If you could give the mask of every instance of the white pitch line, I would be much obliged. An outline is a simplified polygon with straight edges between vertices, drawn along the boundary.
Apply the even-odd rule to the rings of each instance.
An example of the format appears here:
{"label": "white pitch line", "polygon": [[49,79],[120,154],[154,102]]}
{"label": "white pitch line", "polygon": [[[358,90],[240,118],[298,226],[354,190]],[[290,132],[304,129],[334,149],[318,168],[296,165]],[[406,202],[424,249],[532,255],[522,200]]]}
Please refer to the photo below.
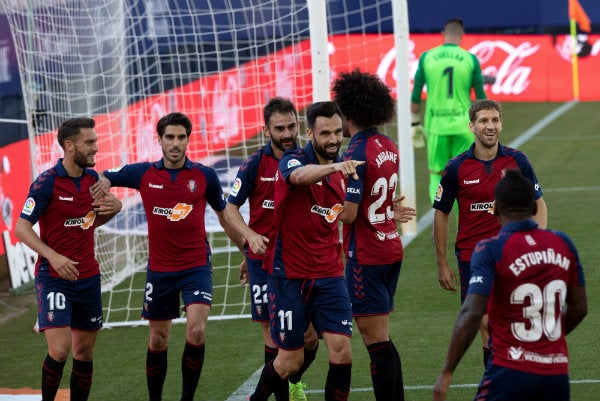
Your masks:
{"label": "white pitch line", "polygon": [[[535,124],[512,141],[508,146],[516,148],[532,138],[540,132],[547,126],[575,106],[579,101],[571,101],[562,105],[550,113]],[[256,371],[225,401],[245,401],[247,396],[253,392],[255,388],[263,368],[261,367]],[[407,247],[412,241],[417,236],[432,224],[433,220],[433,209],[431,209],[417,221],[417,235],[415,236],[402,236],[403,246]],[[368,389],[352,389],[353,392],[362,391],[372,391],[372,387]],[[307,393],[313,392],[308,389]],[[467,387],[472,385],[463,385]],[[408,386],[406,389],[410,389]],[[323,391],[317,391],[320,393]]]}

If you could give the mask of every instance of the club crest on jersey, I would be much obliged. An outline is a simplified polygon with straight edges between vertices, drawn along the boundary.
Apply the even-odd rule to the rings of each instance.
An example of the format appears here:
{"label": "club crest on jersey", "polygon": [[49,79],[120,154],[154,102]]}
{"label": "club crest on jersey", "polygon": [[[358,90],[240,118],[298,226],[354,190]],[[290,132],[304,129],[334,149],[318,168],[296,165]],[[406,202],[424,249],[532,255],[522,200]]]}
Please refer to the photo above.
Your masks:
{"label": "club crest on jersey", "polygon": [[22,213],[29,216],[32,214],[35,207],[35,200],[32,198],[30,197],[26,200],[21,213]]}
{"label": "club crest on jersey", "polygon": [[197,184],[195,180],[189,180],[187,185],[188,189],[191,193],[194,193],[197,188]]}
{"label": "club crest on jersey", "polygon": [[49,322],[53,322],[54,318],[54,313],[53,311],[49,311],[47,314],[47,319]]}
{"label": "club crest on jersey", "polygon": [[189,215],[193,208],[193,205],[183,203],[179,203],[171,208],[167,208],[155,206],[153,209],[153,214],[167,217],[171,221],[175,221],[173,222],[179,221],[185,219]]}
{"label": "club crest on jersey", "polygon": [[311,208],[311,212],[319,215],[324,217],[327,222],[331,223],[335,222],[339,214],[343,210],[343,206],[340,204],[336,204],[330,208],[322,207],[314,204]]}
{"label": "club crest on jersey", "polygon": [[65,220],[64,225],[66,227],[74,227],[79,226],[81,229],[86,230],[93,226],[95,220],[96,214],[94,211],[90,211],[83,217],[74,218]]}

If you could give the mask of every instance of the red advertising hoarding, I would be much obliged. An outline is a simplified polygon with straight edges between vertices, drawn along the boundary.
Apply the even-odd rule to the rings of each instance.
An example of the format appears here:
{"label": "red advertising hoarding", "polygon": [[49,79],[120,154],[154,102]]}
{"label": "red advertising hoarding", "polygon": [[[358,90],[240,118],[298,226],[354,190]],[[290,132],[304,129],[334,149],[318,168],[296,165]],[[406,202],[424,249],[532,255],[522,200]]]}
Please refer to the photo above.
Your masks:
{"label": "red advertising hoarding", "polygon": [[[148,98],[128,106],[124,124],[122,111],[95,116],[100,148],[97,167],[100,170],[131,162],[159,159],[161,155],[156,141],[155,126],[157,119],[168,112],[179,111],[189,114],[195,126],[189,149],[189,156],[195,160],[214,154],[258,134],[262,125],[262,107],[271,96],[283,96],[295,99],[299,110],[305,107],[312,101],[311,72],[309,41],[304,41],[281,51],[256,59],[237,68],[205,77],[178,88]],[[528,35],[466,35],[461,45],[478,56],[482,66],[482,73],[496,76],[496,83],[485,87],[488,97],[504,102],[525,101],[548,101],[559,102],[573,100],[572,42],[570,36]],[[394,38],[392,34],[380,36],[342,35],[330,37],[330,63],[333,79],[337,73],[357,68],[378,74],[392,88],[396,87]],[[0,159],[3,167],[0,177],[0,198],[3,218],[0,222],[0,231],[8,231],[12,245],[16,242],[13,232],[14,224],[21,210],[31,179],[28,141],[22,141],[0,148]],[[600,72],[600,35],[587,35],[577,46],[582,51],[578,63],[580,101],[600,101],[600,81],[596,78]],[[36,137],[36,174],[52,166],[63,153],[56,142],[55,131]],[[421,53],[442,43],[442,35],[411,35],[409,41],[409,55],[411,81]],[[5,253],[4,244],[0,241],[0,255]],[[119,135],[124,128],[127,134]]]}

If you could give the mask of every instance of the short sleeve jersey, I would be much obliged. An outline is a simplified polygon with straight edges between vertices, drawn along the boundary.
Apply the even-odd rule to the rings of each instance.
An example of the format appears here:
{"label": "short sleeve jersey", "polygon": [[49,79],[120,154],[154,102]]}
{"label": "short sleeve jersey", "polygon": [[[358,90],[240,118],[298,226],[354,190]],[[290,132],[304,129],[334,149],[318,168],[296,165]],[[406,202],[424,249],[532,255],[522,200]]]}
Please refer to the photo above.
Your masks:
{"label": "short sleeve jersey", "polygon": [[516,149],[505,147],[499,144],[497,157],[489,161],[483,161],[476,158],[473,153],[474,143],[467,151],[449,161],[444,170],[433,204],[433,208],[449,214],[456,200],[458,205],[458,226],[455,249],[459,261],[470,261],[473,249],[479,240],[490,237],[498,233],[500,226],[493,212],[495,186],[503,176],[505,169],[517,169],[534,184],[536,200],[543,196],[541,188],[532,166],[524,154]]}
{"label": "short sleeve jersey", "polygon": [[504,225],[498,236],[479,242],[471,263],[472,274],[467,294],[478,294],[488,297],[489,325],[493,349],[493,364],[534,374],[553,375],[568,374],[568,354],[562,312],[569,287],[585,286],[583,271],[576,249],[570,239],[562,232],[538,229],[533,219]]}
{"label": "short sleeve jersey", "polygon": [[[92,206],[93,200],[90,190],[91,186],[98,181],[98,173],[91,169],[84,169],[82,175],[76,178],[70,177],[62,164],[63,159],[59,159],[55,166],[39,175],[30,187],[27,199],[19,217],[34,223],[39,222],[40,238],[44,243],[58,253],[78,263],[79,279],[87,278],[100,274],[98,262],[95,258],[94,245],[94,232],[96,225],[96,214]],[[39,277],[60,277],[54,269],[45,258],[39,256],[35,268],[35,275]]]}
{"label": "short sleeve jersey", "polygon": [[338,216],[342,209],[346,188],[346,181],[341,172],[332,173],[321,181],[311,185],[302,185],[296,186],[288,184],[287,179],[294,170],[309,164],[319,164],[310,142],[304,149],[288,150],[280,160],[275,189],[275,218],[264,262],[266,270],[276,277],[295,279],[306,279],[336,277],[343,277],[342,250],[340,239]]}
{"label": "short sleeve jersey", "polygon": [[[249,199],[250,216],[248,226],[254,231],[259,234],[267,236],[272,226],[274,215],[274,188],[279,162],[275,157],[270,143],[269,143],[254,153],[243,163],[238,172],[228,198],[228,202],[238,206],[242,206]],[[264,255],[255,254],[248,246],[248,258],[261,260],[264,259]]]}
{"label": "short sleeve jersey", "polygon": [[403,260],[403,247],[394,218],[393,205],[398,179],[399,167],[399,156],[397,147],[391,139],[375,131],[365,130],[354,135],[342,157],[343,160],[351,160],[363,161],[367,163],[357,167],[358,180],[349,177],[345,200],[351,202],[359,204],[356,218],[354,222],[343,226],[344,247],[347,260],[356,260],[361,265],[380,265],[394,263]]}
{"label": "short sleeve jersey", "polygon": [[149,251],[148,268],[153,271],[162,272],[179,271],[210,264],[210,248],[207,238],[205,226],[205,212],[207,203],[216,211],[222,211],[226,205],[220,181],[214,169],[186,159],[184,167],[180,169],[166,169],[162,159],[155,162],[145,162],[126,165],[116,171],[106,171],[102,174],[115,186],[139,189],[148,223]]}
{"label": "short sleeve jersey", "polygon": [[424,117],[425,129],[429,134],[443,135],[470,134],[468,112],[471,102],[471,87],[475,89],[476,99],[482,99],[486,98],[483,86],[483,79],[480,64],[476,56],[457,45],[446,43],[421,54],[415,75],[411,102],[421,104],[421,94],[424,84],[427,88],[427,99]]}

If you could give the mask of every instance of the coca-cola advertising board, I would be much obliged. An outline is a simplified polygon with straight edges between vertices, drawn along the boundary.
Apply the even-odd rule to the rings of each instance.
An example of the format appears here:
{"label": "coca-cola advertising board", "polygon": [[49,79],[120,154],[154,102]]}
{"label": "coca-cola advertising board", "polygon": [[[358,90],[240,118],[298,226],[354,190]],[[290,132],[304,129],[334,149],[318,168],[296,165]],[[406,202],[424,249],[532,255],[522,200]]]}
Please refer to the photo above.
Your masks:
{"label": "coca-cola advertising board", "polygon": [[[229,70],[207,76],[183,86],[129,105],[127,109],[127,134],[119,135],[122,128],[122,113],[112,113],[96,116],[100,152],[97,168],[103,169],[130,162],[158,159],[160,154],[154,131],[157,118],[169,112],[180,111],[190,115],[194,124],[194,130],[189,149],[191,158],[196,160],[222,151],[258,134],[262,125],[262,108],[267,99],[274,96],[284,96],[294,99],[299,110],[305,107],[312,101],[310,45],[308,40]],[[600,101],[600,35],[579,35],[576,44],[568,35],[465,35],[461,46],[476,54],[481,63],[483,73],[495,76],[495,84],[484,87],[489,97],[503,102],[528,101],[549,101],[560,102],[573,100],[573,78],[572,50],[574,45],[579,55],[577,66],[580,101]],[[396,79],[394,36],[390,34],[369,36],[355,35],[337,35],[329,38],[330,62],[332,79],[340,72],[358,68],[378,74],[395,91]],[[1,171],[0,194],[12,202],[3,201],[0,230],[8,232],[12,246],[16,241],[12,230],[26,196],[31,176],[28,158],[17,156],[29,153],[28,141],[20,141],[0,149],[0,158],[4,167]],[[36,174],[52,165],[62,154],[56,142],[56,131],[36,136]],[[419,56],[425,51],[442,43],[442,36],[436,34],[410,35],[408,44],[411,82],[417,67]],[[0,240],[0,255],[6,252]]]}

